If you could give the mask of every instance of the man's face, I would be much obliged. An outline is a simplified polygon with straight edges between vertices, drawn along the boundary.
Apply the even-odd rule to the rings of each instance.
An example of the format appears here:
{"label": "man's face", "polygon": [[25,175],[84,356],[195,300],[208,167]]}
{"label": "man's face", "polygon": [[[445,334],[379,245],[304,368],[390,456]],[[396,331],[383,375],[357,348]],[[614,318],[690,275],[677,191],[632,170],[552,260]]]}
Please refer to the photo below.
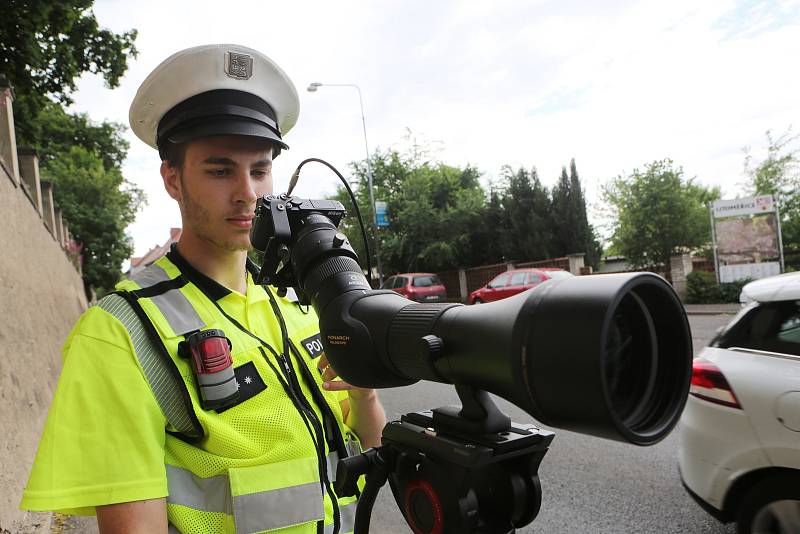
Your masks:
{"label": "man's face", "polygon": [[250,248],[249,231],[252,226],[256,201],[259,197],[272,192],[272,145],[266,140],[245,136],[220,136],[192,140],[187,145],[182,170],[162,162],[162,175],[168,192],[179,203],[183,222],[183,232],[187,238],[196,239],[215,248],[226,251],[246,250]]}

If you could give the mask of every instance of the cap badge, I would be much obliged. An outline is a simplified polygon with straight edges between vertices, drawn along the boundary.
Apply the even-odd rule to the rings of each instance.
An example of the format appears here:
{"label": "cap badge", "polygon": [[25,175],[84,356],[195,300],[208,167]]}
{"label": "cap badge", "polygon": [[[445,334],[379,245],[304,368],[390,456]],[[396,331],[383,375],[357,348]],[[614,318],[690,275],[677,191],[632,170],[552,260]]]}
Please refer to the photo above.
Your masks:
{"label": "cap badge", "polygon": [[246,80],[252,76],[253,62],[253,57],[249,55],[231,52],[230,51],[225,54],[225,71],[228,76],[233,78]]}

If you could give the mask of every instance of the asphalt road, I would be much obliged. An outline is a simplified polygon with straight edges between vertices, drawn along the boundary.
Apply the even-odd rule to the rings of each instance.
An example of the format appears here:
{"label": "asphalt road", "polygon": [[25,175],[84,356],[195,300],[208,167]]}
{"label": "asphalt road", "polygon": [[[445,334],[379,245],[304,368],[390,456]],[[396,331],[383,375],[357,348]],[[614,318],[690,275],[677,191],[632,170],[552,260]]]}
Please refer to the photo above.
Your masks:
{"label": "asphalt road", "polygon": [[[654,533],[732,534],[736,530],[731,526],[722,526],[703,512],[685,493],[680,483],[677,468],[678,430],[654,447],[642,448],[555,429],[556,436],[539,470],[543,494],[540,514],[533,523],[516,532],[543,534]],[[402,414],[457,403],[458,399],[452,386],[432,383],[420,383],[406,388],[382,390],[380,394],[390,419],[399,419]],[[378,534],[407,534],[411,532],[399,511],[387,485],[381,491],[373,511],[370,532]],[[695,354],[709,341],[718,327],[727,323],[731,316],[719,315],[689,315]],[[98,533],[94,518],[59,517],[53,532]],[[515,421],[534,423],[530,416],[499,398],[497,404]]]}
{"label": "asphalt road", "polygon": [[[517,533],[681,533],[726,534],[735,532],[734,526],[722,526],[700,509],[682,488],[677,469],[678,429],[656,446],[643,448],[555,429],[556,436],[539,469],[543,494],[541,511],[536,520]],[[405,388],[382,390],[381,395],[389,420],[398,419],[404,413],[457,403],[458,399],[452,386],[427,382]],[[388,485],[382,489],[372,515],[371,532],[405,534],[411,532],[398,510]],[[689,315],[695,353],[705,346],[719,326],[726,324],[731,317],[723,315]],[[530,416],[499,398],[497,404],[516,422],[534,423]]]}

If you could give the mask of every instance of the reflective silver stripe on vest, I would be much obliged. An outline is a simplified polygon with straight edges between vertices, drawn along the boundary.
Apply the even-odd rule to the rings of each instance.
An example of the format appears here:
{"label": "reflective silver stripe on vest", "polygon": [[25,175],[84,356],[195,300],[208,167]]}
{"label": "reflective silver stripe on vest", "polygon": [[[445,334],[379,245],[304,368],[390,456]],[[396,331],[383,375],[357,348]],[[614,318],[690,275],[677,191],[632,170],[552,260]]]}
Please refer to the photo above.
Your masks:
{"label": "reflective silver stripe on vest", "polygon": [[189,301],[183,293],[177,289],[173,289],[162,294],[150,298],[165,318],[176,335],[182,335],[193,331],[200,330],[206,323],[202,321]]}
{"label": "reflective silver stripe on vest", "polygon": [[124,298],[116,294],[110,294],[100,300],[96,305],[120,321],[128,332],[131,339],[136,356],[142,368],[156,400],[168,421],[177,431],[193,437],[196,433],[189,414],[183,403],[181,391],[184,386],[170,370],[161,353],[147,333],[141,321],[129,304]]}
{"label": "reflective silver stripe on vest", "polygon": [[[346,534],[353,532],[354,528],[357,505],[357,501],[352,502],[352,503],[339,507],[340,515],[340,527],[339,534]],[[334,529],[334,524],[326,524],[324,530],[324,534],[332,534]]]}
{"label": "reflective silver stripe on vest", "polygon": [[327,455],[326,459],[328,476],[331,483],[335,482],[336,478],[336,472],[339,459],[338,453],[336,451],[332,451]]}
{"label": "reflective silver stripe on vest", "polygon": [[184,469],[166,464],[169,494],[167,498],[167,504],[184,506],[196,510],[207,512],[233,514],[235,522],[237,534],[257,532],[285,527],[302,523],[324,519],[324,510],[322,490],[319,483],[315,482],[267,491],[238,496],[231,498],[229,478],[225,475],[203,478],[199,477]]}
{"label": "reflective silver stripe on vest", "polygon": [[234,516],[237,534],[247,534],[286,527],[312,521],[324,520],[324,510],[322,489],[318,481],[305,484],[267,491],[238,496],[233,498]]}
{"label": "reflective silver stripe on vest", "polygon": [[[206,324],[200,318],[186,297],[177,289],[173,289],[162,294],[150,298],[165,318],[176,335],[182,335],[189,332],[201,329]],[[129,278],[136,283],[143,289],[171,279],[167,272],[156,264],[151,264],[141,272]]]}
{"label": "reflective silver stripe on vest", "polygon": [[168,504],[185,506],[197,510],[230,514],[232,513],[229,478],[225,475],[221,475],[208,478],[201,478],[184,469],[166,464],[166,470],[169,495],[166,500]]}
{"label": "reflective silver stripe on vest", "polygon": [[158,283],[170,280],[169,276],[163,268],[155,264],[151,264],[142,271],[129,278],[142,288],[149,287]]}

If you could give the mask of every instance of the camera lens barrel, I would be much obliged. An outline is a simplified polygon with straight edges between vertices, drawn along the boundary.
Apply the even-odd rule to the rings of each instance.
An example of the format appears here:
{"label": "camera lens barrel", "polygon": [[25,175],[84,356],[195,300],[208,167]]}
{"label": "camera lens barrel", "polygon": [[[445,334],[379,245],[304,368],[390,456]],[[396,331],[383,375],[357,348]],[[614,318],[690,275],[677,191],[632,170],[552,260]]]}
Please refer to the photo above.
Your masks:
{"label": "camera lens barrel", "polygon": [[684,309],[671,286],[659,276],[648,273],[591,276],[570,278],[534,294],[521,313],[530,319],[519,325],[518,330],[524,340],[522,357],[516,361],[522,373],[531,413],[543,423],[579,432],[648,445],[663,439],[676,424],[685,403],[690,383],[692,351],[691,336]]}
{"label": "camera lens barrel", "polygon": [[[416,312],[412,303],[395,313],[389,332],[388,359],[396,369],[416,378],[467,385],[497,394],[525,410],[541,423],[582,433],[644,445],[654,444],[667,435],[677,422],[687,396],[691,371],[691,336],[683,307],[668,282],[650,272],[614,275],[581,276],[546,283],[511,298],[479,306],[448,306]],[[418,349],[423,326],[441,341],[441,348],[433,356]],[[359,316],[368,314],[368,299],[361,299]],[[416,320],[416,329],[398,328],[396,323],[412,324]]]}
{"label": "camera lens barrel", "polygon": [[343,293],[356,289],[366,290],[371,289],[357,261],[357,257],[349,243],[338,230],[331,220],[322,214],[313,213],[301,220],[301,228],[297,235],[291,257],[292,266],[299,282],[310,299],[317,306],[324,308],[330,300]]}

